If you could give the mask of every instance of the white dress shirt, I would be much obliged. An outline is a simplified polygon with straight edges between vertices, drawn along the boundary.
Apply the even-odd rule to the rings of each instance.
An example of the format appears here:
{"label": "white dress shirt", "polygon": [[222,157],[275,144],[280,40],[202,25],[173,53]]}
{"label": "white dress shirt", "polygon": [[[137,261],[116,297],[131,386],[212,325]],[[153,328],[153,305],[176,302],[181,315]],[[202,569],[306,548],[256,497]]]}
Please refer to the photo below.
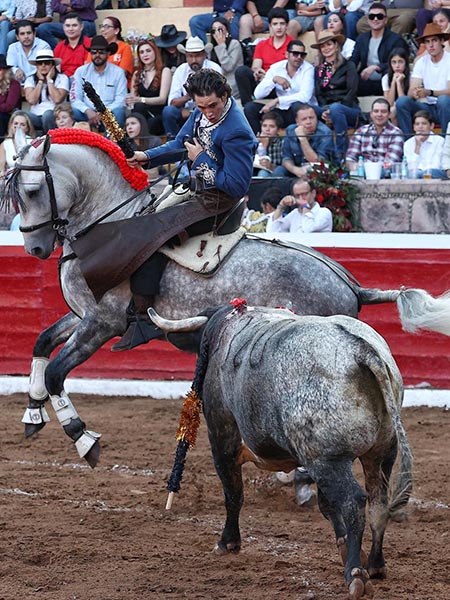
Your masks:
{"label": "white dress shirt", "polygon": [[31,60],[35,60],[37,51],[40,50],[50,50],[50,47],[48,43],[41,39],[36,37],[28,55],[26,55],[22,45],[19,41],[13,43],[8,47],[6,61],[8,65],[12,65],[12,70],[14,75],[19,68],[25,73],[25,78],[36,73],[36,67],[28,62]]}
{"label": "white dress shirt", "polygon": [[[266,74],[259,84],[255,88],[254,95],[255,99],[260,99],[267,98],[274,88],[279,100],[279,109],[286,110],[295,102],[301,102],[311,104],[317,104],[314,94],[314,67],[305,60],[291,79],[287,71],[287,59],[273,64],[268,70]],[[282,86],[273,82],[273,78],[278,76],[284,78],[290,83],[290,87],[284,91]]]}
{"label": "white dress shirt", "polygon": [[409,166],[415,164],[416,168],[423,170],[430,169],[441,169],[442,156],[444,144],[444,139],[439,135],[431,134],[422,144],[420,148],[419,154],[415,154],[416,141],[414,136],[405,141],[404,146],[404,155],[406,158]]}
{"label": "white dress shirt", "polygon": [[273,220],[274,213],[271,213],[267,223],[267,232],[272,233],[276,232],[305,233],[332,231],[332,212],[327,208],[321,207],[317,202],[308,213],[303,214],[298,209],[294,209],[284,217]]}
{"label": "white dress shirt", "polygon": [[[190,67],[188,63],[183,63],[177,67],[173,75],[173,76],[167,102],[167,105],[170,106],[172,100],[175,99],[180,98],[186,95],[186,91],[183,86],[186,82],[189,75],[194,72]],[[217,63],[205,58],[202,68],[212,69],[222,73],[222,68]],[[194,108],[195,104],[193,100],[189,100],[185,105],[185,108],[189,109]]]}

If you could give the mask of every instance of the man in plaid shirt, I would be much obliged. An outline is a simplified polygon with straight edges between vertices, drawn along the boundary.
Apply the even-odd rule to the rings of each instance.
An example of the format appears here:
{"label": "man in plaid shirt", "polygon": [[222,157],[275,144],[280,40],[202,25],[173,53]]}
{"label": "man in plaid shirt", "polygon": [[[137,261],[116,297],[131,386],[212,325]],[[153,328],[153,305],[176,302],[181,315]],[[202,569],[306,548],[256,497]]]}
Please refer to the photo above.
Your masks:
{"label": "man in plaid shirt", "polygon": [[403,132],[389,121],[390,106],[387,100],[383,98],[379,98],[372,103],[370,115],[371,123],[363,126],[356,130],[351,138],[346,157],[347,164],[350,170],[356,170],[356,164],[360,156],[369,161],[376,162],[384,162],[385,160],[391,163],[398,163],[402,161],[403,154],[404,136]]}

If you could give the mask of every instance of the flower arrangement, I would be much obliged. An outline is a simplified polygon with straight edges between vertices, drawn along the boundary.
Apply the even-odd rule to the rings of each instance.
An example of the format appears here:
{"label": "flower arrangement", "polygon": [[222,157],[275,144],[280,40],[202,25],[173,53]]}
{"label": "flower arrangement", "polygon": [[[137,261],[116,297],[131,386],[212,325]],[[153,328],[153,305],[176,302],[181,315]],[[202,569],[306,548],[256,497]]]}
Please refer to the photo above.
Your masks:
{"label": "flower arrangement", "polygon": [[316,199],[319,204],[330,209],[333,214],[333,230],[339,232],[353,231],[357,226],[355,205],[359,191],[357,186],[351,180],[350,173],[346,167],[339,164],[331,163],[326,164],[322,161],[311,166],[311,168],[308,172],[308,176],[312,186],[316,191]]}

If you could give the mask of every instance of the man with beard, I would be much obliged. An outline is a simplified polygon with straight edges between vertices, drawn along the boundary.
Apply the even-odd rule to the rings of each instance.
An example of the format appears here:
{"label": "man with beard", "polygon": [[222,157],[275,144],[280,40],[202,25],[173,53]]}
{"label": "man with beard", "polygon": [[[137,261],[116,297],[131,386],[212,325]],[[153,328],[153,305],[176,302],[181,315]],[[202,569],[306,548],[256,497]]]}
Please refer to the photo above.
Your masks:
{"label": "man with beard", "polygon": [[41,50],[49,50],[50,46],[44,41],[36,37],[35,26],[33,22],[26,20],[22,20],[17,22],[15,26],[17,42],[11,44],[8,49],[6,60],[7,64],[12,66],[12,71],[16,80],[23,84],[26,78],[36,73],[36,66],[31,64],[29,61],[36,58],[37,52]]}
{"label": "man with beard", "polygon": [[120,126],[124,126],[127,90],[127,84],[125,72],[119,67],[108,62],[108,55],[117,52],[117,43],[110,43],[101,35],[92,37],[91,46],[87,50],[91,52],[92,62],[80,67],[75,71],[73,85],[71,91],[71,102],[74,115],[76,121],[88,121],[91,126],[99,128],[101,124],[100,116],[85,93],[83,87],[83,79],[91,83],[107,108],[111,110]]}
{"label": "man with beard", "polygon": [[177,46],[178,51],[186,55],[186,62],[178,66],[174,73],[168,98],[167,105],[163,110],[163,125],[167,138],[172,139],[176,136],[183,123],[188,119],[195,105],[190,95],[185,92],[184,85],[190,75],[199,71],[203,68],[213,69],[221,73],[222,69],[218,64],[206,58],[207,53],[211,51],[213,45],[209,43],[205,45],[199,37],[192,37],[187,40],[186,46],[179,44]]}

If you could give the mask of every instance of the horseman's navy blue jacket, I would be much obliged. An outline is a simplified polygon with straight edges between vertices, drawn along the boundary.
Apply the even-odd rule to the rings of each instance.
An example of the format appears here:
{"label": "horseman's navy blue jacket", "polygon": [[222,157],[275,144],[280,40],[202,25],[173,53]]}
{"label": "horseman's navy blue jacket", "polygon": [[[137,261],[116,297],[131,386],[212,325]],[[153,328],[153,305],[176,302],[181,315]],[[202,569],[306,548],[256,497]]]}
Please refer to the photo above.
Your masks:
{"label": "horseman's navy blue jacket", "polygon": [[257,141],[243,113],[232,97],[226,106],[226,112],[219,122],[203,127],[199,124],[203,114],[196,108],[182,128],[175,139],[163,145],[145,152],[149,158],[152,167],[180,160],[180,153],[186,152],[183,141],[187,135],[198,139],[203,149],[192,164],[192,168],[201,176],[206,188],[215,187],[233,198],[239,199],[247,193],[253,173],[253,162]]}

